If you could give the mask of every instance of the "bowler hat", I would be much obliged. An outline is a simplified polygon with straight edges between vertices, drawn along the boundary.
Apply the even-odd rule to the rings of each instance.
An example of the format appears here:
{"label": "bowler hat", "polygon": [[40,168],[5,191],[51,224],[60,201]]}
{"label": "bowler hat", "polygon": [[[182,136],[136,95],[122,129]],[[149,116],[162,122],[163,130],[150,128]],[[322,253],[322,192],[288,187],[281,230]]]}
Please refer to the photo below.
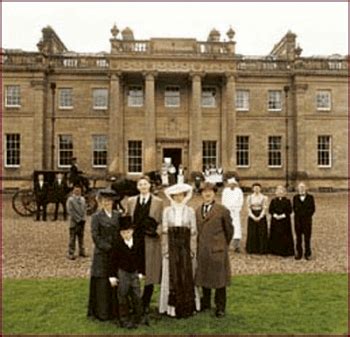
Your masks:
{"label": "bowler hat", "polygon": [[126,230],[134,227],[133,226],[133,225],[131,216],[122,216],[124,217],[120,217],[119,220],[120,230]]}
{"label": "bowler hat", "polygon": [[209,182],[205,182],[203,183],[202,183],[199,189],[200,192],[203,192],[205,190],[211,190],[215,192],[216,194],[217,190],[217,186],[214,184]]}
{"label": "bowler hat", "polygon": [[148,217],[150,216],[146,217],[143,223],[145,230],[145,234],[151,237],[158,237],[157,230],[158,223],[157,222],[153,217]]}
{"label": "bowler hat", "polygon": [[102,189],[98,192],[98,196],[107,198],[111,198],[112,199],[116,197],[117,195],[115,191],[110,188],[103,188],[105,189]]}

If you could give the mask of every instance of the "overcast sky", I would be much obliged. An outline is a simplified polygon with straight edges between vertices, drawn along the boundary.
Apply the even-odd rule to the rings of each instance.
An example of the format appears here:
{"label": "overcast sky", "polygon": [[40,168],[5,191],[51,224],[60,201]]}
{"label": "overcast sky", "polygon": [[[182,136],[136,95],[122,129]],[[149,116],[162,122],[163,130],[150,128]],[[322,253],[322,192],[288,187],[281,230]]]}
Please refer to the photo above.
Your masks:
{"label": "overcast sky", "polygon": [[77,52],[91,52],[110,51],[111,28],[115,22],[120,30],[128,26],[133,30],[136,39],[149,39],[153,37],[190,37],[205,42],[210,31],[214,27],[220,31],[222,39],[226,38],[226,33],[230,26],[235,30],[236,52],[247,55],[266,55],[289,29],[297,34],[297,41],[303,50],[302,56],[319,55],[348,54],[348,11],[347,2],[272,3],[214,2],[131,2],[105,3],[101,2],[57,3],[18,3],[2,2],[2,44],[4,48],[29,50],[37,50],[36,44],[40,40],[42,27],[51,25],[68,49]]}

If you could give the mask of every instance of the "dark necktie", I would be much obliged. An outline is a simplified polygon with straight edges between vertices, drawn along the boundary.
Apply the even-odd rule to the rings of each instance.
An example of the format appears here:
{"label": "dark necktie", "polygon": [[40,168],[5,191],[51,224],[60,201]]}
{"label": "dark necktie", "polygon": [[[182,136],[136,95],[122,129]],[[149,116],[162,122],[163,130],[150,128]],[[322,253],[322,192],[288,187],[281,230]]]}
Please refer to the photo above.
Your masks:
{"label": "dark necktie", "polygon": [[205,206],[204,204],[204,209],[203,213],[204,217],[206,217],[209,211],[210,204],[206,204]]}
{"label": "dark necktie", "polygon": [[144,198],[142,198],[141,202],[141,206],[144,206],[146,203],[146,199]]}

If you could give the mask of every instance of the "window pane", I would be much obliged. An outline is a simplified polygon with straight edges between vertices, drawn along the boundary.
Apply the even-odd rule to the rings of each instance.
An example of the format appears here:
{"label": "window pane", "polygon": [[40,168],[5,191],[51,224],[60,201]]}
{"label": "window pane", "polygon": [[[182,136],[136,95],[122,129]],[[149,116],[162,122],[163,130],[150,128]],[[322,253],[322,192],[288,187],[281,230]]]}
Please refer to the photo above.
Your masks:
{"label": "window pane", "polygon": [[272,91],[272,90],[268,92],[268,109],[271,110],[281,110],[282,108],[281,95],[281,91]]}
{"label": "window pane", "polygon": [[94,89],[93,92],[93,107],[99,109],[107,109],[108,105],[108,90],[106,89]]}
{"label": "window pane", "polygon": [[143,90],[142,86],[132,86],[134,87],[129,87],[128,98],[128,106],[135,107],[139,107],[143,106]]}
{"label": "window pane", "polygon": [[20,166],[20,134],[7,134],[6,137],[6,160],[5,165],[8,166]]}
{"label": "window pane", "polygon": [[237,166],[249,166],[249,137],[247,136],[237,136],[236,139],[236,156]]}
{"label": "window pane", "polygon": [[141,173],[142,171],[142,142],[140,141],[128,141],[128,172],[131,173]]}
{"label": "window pane", "polygon": [[103,166],[103,167],[107,166],[107,137],[104,135],[100,135],[96,136],[93,136],[93,166]]}
{"label": "window pane", "polygon": [[71,159],[73,156],[73,140],[72,135],[59,135],[59,166],[70,166],[71,164]]}
{"label": "window pane", "polygon": [[201,99],[202,103],[202,107],[215,107],[216,105],[216,88],[212,88],[204,87],[202,89],[202,95]]}
{"label": "window pane", "polygon": [[72,108],[73,106],[73,90],[70,88],[61,88],[63,89],[59,89],[59,107],[62,108],[68,108],[66,107]]}
{"label": "window pane", "polygon": [[331,162],[331,136],[318,136],[317,151],[317,156],[318,166],[330,167],[332,163]]}
{"label": "window pane", "polygon": [[278,166],[278,167],[282,166],[282,137],[280,136],[269,136],[268,139],[268,166]]}
{"label": "window pane", "polygon": [[20,86],[18,85],[8,85],[10,86],[6,86],[5,95],[5,106],[15,106],[17,107],[21,105],[20,92]]}
{"label": "window pane", "polygon": [[167,86],[165,90],[165,106],[168,107],[179,107],[180,105],[180,90],[178,86]]}
{"label": "window pane", "polygon": [[316,101],[317,109],[320,110],[330,110],[331,108],[331,92],[329,91],[325,91],[325,90],[323,91],[318,91],[316,95]]}
{"label": "window pane", "polygon": [[237,90],[236,93],[236,97],[235,101],[236,107],[237,110],[246,111],[250,110],[249,109],[249,91],[247,90]]}
{"label": "window pane", "polygon": [[203,145],[202,143],[203,149],[202,157],[203,163],[203,170],[208,167],[216,167],[217,165],[217,150],[216,141],[203,141]]}

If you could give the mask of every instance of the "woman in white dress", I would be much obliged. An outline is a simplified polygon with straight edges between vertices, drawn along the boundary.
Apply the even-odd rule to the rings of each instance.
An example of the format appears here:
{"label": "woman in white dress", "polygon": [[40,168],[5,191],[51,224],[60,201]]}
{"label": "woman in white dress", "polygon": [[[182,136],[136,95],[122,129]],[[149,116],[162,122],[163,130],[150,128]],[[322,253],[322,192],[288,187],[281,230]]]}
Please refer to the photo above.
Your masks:
{"label": "woman in white dress", "polygon": [[166,189],[165,194],[171,203],[171,206],[165,208],[163,213],[162,230],[162,276],[160,296],[159,312],[173,317],[182,318],[191,316],[194,312],[200,308],[200,301],[198,292],[194,285],[194,274],[196,262],[197,228],[196,230],[195,210],[185,204],[192,198],[192,187],[187,184],[176,184]]}

